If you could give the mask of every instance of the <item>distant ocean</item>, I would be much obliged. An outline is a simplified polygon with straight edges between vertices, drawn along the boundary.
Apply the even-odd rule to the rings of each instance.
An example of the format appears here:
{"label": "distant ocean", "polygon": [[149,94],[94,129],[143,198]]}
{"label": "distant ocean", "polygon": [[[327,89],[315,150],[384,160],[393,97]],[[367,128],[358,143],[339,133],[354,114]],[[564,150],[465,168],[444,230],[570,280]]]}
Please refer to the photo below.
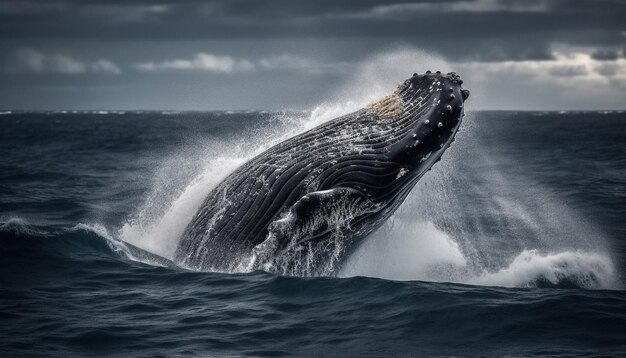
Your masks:
{"label": "distant ocean", "polygon": [[626,356],[626,112],[470,112],[454,144],[418,185],[393,218],[347,258],[339,277],[282,277],[263,272],[190,272],[171,266],[168,260],[180,234],[208,191],[227,173],[264,148],[316,123],[309,113],[237,112],[1,112],[0,120],[0,356],[138,356],[142,357],[249,356],[387,357],[444,356]]}

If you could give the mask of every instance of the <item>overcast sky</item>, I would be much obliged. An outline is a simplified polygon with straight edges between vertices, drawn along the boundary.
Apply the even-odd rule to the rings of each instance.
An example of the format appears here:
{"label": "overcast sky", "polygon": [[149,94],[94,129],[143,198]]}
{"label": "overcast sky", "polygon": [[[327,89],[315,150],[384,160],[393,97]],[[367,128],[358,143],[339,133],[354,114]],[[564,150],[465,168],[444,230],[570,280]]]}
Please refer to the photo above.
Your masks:
{"label": "overcast sky", "polygon": [[429,70],[457,71],[473,94],[470,109],[626,109],[626,0],[466,0],[432,1],[316,0],[244,1],[126,0],[40,1],[0,0],[0,109],[164,109],[187,110],[244,109],[312,109],[319,103],[336,99],[337,93],[374,93],[373,87],[390,88],[413,73]]}

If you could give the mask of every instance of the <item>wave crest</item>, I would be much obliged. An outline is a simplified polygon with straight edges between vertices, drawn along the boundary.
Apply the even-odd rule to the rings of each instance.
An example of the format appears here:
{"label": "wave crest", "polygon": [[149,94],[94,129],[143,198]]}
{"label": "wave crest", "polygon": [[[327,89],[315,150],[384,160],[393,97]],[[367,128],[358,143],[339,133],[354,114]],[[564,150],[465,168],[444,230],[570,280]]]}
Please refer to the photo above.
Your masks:
{"label": "wave crest", "polygon": [[593,252],[575,251],[568,251],[552,254],[542,254],[535,250],[525,250],[513,260],[509,266],[492,273],[484,273],[467,281],[467,283],[482,285],[512,287],[571,286],[592,289],[610,289],[618,287],[613,263],[608,256]]}

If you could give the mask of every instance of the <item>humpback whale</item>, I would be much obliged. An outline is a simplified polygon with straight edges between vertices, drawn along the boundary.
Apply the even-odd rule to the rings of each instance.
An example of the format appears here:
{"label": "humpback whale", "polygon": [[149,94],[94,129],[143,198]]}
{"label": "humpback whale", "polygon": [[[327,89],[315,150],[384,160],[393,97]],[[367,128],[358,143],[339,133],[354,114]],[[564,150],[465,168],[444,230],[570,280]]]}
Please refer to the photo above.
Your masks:
{"label": "humpback whale", "polygon": [[462,107],[470,92],[462,87],[463,82],[457,73],[428,72],[414,75],[400,84],[393,93],[355,112],[339,117],[275,145],[239,167],[210,192],[180,238],[174,259],[178,265],[195,270],[229,271],[244,267],[291,275],[333,275],[338,271],[344,258],[357,247],[360,242],[392,215],[418,181],[439,159],[452,142],[464,115]]}

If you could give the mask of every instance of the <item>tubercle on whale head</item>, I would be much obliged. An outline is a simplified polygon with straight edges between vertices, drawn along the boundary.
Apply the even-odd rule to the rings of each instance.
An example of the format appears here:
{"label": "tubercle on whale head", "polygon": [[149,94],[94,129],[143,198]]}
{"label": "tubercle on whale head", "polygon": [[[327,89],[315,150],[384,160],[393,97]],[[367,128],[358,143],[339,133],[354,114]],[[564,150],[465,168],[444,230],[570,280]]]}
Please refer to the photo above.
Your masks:
{"label": "tubercle on whale head", "polygon": [[402,116],[410,119],[401,140],[393,145],[391,151],[392,159],[410,168],[418,167],[434,153],[437,159],[450,144],[459,126],[464,115],[464,103],[469,97],[469,90],[462,88],[463,82],[458,74],[451,72],[443,75],[440,71],[434,72],[428,71],[423,74],[415,74],[400,85],[394,94],[400,99],[403,108]]}

